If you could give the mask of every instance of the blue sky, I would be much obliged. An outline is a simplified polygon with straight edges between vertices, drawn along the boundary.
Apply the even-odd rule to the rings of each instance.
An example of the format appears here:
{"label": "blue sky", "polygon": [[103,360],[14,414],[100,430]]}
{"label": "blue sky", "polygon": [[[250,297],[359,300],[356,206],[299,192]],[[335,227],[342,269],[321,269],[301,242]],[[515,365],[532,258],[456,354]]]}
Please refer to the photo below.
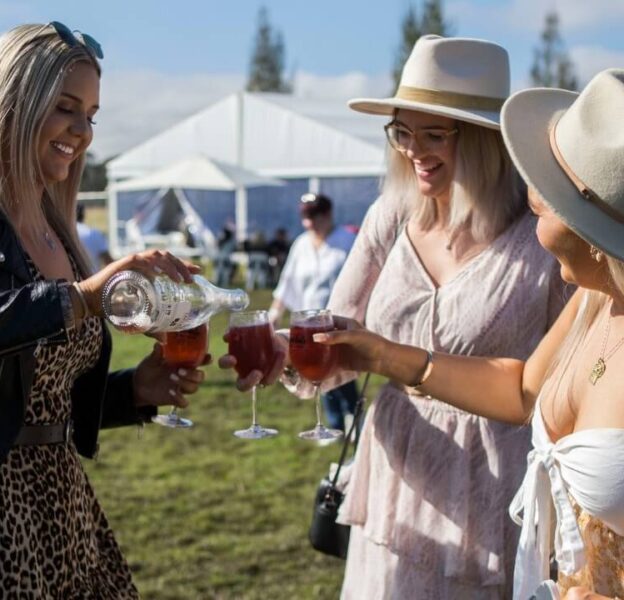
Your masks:
{"label": "blue sky", "polygon": [[[102,158],[126,149],[224,95],[244,86],[259,6],[266,5],[272,25],[282,33],[285,42],[287,71],[295,77],[295,93],[302,95],[329,96],[342,99],[354,95],[386,95],[389,84],[388,74],[399,40],[400,21],[410,4],[409,0],[182,0],[165,2],[161,0],[103,0],[98,3],[72,0],[0,0],[0,30],[5,30],[20,23],[59,20],[74,28],[87,32],[100,41],[105,51],[101,114],[93,150]],[[445,0],[446,17],[453,23],[455,35],[485,38],[502,44],[510,53],[514,90],[528,85],[528,73],[547,9],[558,10],[564,40],[583,83],[603,67],[624,65],[624,0]],[[414,0],[413,4],[419,9],[423,0]]]}

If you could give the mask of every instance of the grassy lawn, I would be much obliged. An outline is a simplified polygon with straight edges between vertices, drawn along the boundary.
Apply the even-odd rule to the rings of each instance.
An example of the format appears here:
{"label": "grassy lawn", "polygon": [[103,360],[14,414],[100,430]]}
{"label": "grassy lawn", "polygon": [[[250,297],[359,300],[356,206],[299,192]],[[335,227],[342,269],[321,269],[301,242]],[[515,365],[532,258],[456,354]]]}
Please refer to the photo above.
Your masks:
{"label": "grassy lawn", "polygon": [[[87,472],[127,558],[142,596],[147,599],[338,598],[344,562],[313,551],[307,539],[314,490],[331,461],[337,461],[340,446],[321,447],[299,440],[295,433],[314,424],[313,404],[294,398],[279,384],[259,391],[259,422],[280,429],[280,436],[269,440],[245,441],[233,437],[232,431],[249,425],[251,409],[249,394],[240,394],[233,385],[233,375],[211,364],[203,387],[191,400],[192,406],[182,412],[196,423],[192,430],[172,430],[152,425],[145,428],[140,439],[136,428],[102,431],[99,460],[86,462]],[[149,350],[152,342],[145,337],[114,334],[113,369],[135,365]],[[227,318],[220,314],[211,321],[210,349],[215,358],[224,353],[225,345],[221,339]],[[269,292],[255,292],[252,298],[252,308],[265,308],[270,302]]]}

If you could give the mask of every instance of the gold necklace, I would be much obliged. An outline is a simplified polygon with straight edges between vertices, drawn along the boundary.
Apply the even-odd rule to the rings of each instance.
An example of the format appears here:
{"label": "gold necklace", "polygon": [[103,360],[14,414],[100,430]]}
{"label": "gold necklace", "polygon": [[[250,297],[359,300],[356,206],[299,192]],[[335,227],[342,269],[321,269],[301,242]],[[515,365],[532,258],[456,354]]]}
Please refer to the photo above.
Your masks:
{"label": "gold necklace", "polygon": [[589,380],[592,385],[596,385],[597,381],[606,373],[606,363],[624,343],[624,336],[620,339],[610,351],[605,355],[606,347],[609,335],[611,319],[611,314],[609,314],[607,320],[607,324],[603,341],[601,353],[598,359],[592,368],[590,375]]}

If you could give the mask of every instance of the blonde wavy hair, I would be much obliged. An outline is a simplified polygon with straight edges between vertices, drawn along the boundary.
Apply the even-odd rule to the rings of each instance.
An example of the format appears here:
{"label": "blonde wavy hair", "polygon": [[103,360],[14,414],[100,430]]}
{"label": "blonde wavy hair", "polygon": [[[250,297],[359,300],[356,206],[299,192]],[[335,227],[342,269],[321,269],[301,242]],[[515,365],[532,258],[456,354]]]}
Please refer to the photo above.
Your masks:
{"label": "blonde wavy hair", "polygon": [[39,191],[44,180],[38,154],[39,140],[43,123],[54,109],[59,98],[65,76],[77,62],[86,62],[92,65],[100,77],[101,69],[97,61],[81,43],[71,47],[62,40],[51,25],[20,25],[0,36],[0,209],[15,228],[41,240],[48,222],[76,259],[81,274],[86,277],[90,273],[89,261],[78,238],[76,228],[76,210],[77,194],[85,160],[84,153],[70,165],[69,176],[64,181],[44,186],[43,198]]}
{"label": "blonde wavy hair", "polygon": [[[519,216],[527,210],[525,185],[519,176],[508,154],[499,131],[459,121],[457,125],[458,131],[455,172],[451,186],[449,219],[447,225],[453,238],[463,228],[468,228],[475,241],[488,243],[500,234]],[[397,201],[403,213],[401,217],[405,219],[414,213],[420,226],[425,230],[431,229],[437,220],[436,207],[433,198],[425,197],[420,193],[412,162],[403,154],[387,144],[387,172],[382,184],[382,197]]]}

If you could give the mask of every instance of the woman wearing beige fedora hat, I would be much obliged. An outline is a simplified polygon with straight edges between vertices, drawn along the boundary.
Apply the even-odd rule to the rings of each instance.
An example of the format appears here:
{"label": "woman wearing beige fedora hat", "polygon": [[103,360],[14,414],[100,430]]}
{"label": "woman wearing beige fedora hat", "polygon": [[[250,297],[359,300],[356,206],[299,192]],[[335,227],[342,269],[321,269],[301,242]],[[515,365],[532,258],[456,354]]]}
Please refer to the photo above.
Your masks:
{"label": "woman wearing beige fedora hat", "polygon": [[[531,209],[538,216],[537,234],[542,245],[557,258],[563,279],[580,287],[535,351],[526,361],[510,358],[466,358],[395,343],[363,328],[350,319],[338,323],[347,330],[320,336],[315,341],[341,345],[342,368],[378,372],[406,385],[418,384],[420,392],[445,401],[458,408],[499,421],[520,424],[532,419],[532,443],[525,478],[510,507],[511,516],[522,526],[515,567],[513,599],[526,600],[539,588],[549,589],[552,597],[570,600],[624,597],[624,404],[622,400],[624,372],[624,70],[611,69],[598,74],[579,95],[561,90],[535,89],[518,92],[507,101],[502,112],[502,131],[512,159],[528,184]],[[548,582],[550,553],[554,551],[559,568],[558,586]],[[437,457],[427,456],[424,461],[435,461]]]}
{"label": "woman wearing beige fedora hat", "polygon": [[[328,304],[333,313],[352,317],[395,343],[420,345],[433,351],[459,354],[528,357],[558,315],[566,298],[555,260],[542,249],[535,236],[535,218],[527,211],[525,190],[504,147],[499,125],[500,109],[509,92],[508,55],[501,46],[481,40],[424,36],[417,42],[405,66],[397,95],[384,100],[356,99],[349,103],[354,110],[387,116],[388,168],[381,197],[370,209]],[[530,438],[529,428],[506,425],[475,417],[395,380],[382,387],[367,416],[340,519],[352,526],[342,598],[496,599],[509,597],[518,530],[505,511],[523,475]],[[341,373],[327,385],[332,387],[356,374]]]}

